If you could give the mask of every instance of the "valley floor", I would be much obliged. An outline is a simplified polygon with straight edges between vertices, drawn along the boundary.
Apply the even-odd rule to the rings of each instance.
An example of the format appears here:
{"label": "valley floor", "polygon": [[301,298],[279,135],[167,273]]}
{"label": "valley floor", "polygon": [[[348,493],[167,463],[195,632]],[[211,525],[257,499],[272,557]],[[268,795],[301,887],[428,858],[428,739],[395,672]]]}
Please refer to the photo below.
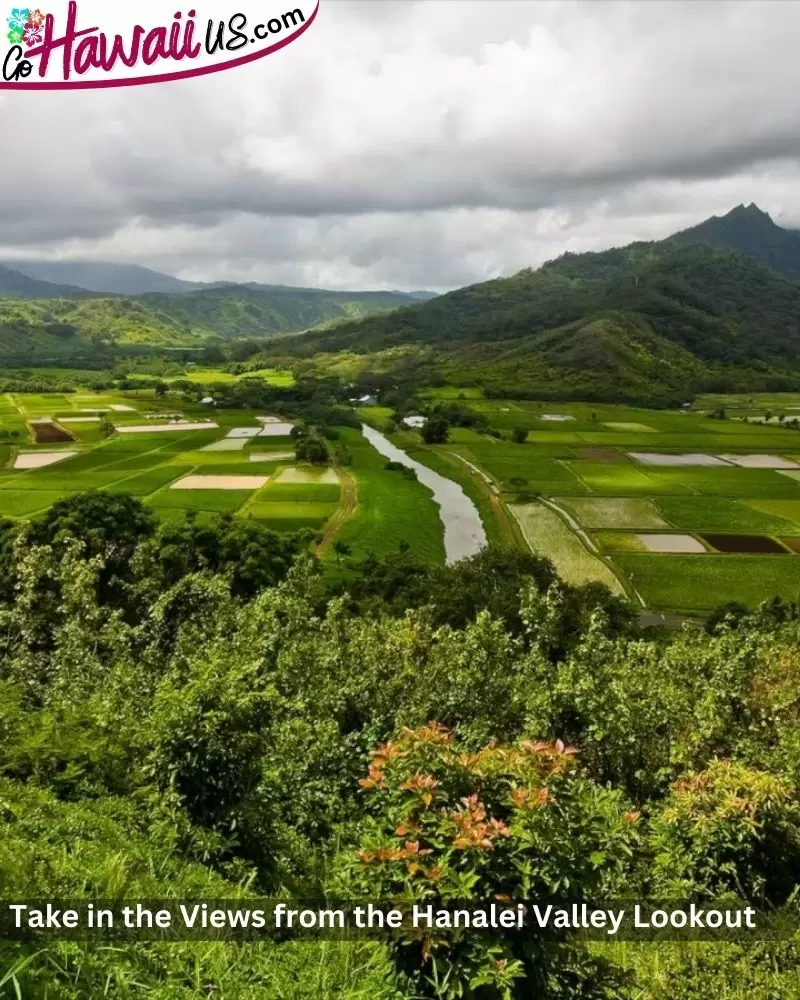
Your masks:
{"label": "valley floor", "polygon": [[[705,615],[723,603],[735,601],[751,606],[778,596],[791,602],[800,596],[800,440],[791,420],[800,414],[800,395],[701,399],[694,410],[660,411],[615,406],[484,399],[479,390],[443,389],[430,396],[429,403],[459,401],[488,417],[490,429],[504,437],[452,427],[447,445],[423,448],[416,433],[402,430],[394,436],[399,444],[414,450],[414,457],[468,485],[481,511],[491,542],[525,546],[551,558],[562,577],[572,583],[599,581],[627,594],[647,614]],[[511,429],[522,426],[530,432],[524,445],[508,440]],[[709,416],[723,404],[730,407],[722,420]],[[382,416],[376,410],[372,418],[380,426]],[[361,412],[370,420],[370,407]]]}
{"label": "valley floor", "polygon": [[[451,427],[448,444],[427,447],[416,431],[399,431],[390,436],[408,455],[460,484],[479,511],[489,544],[525,548],[550,557],[560,575],[570,583],[602,582],[649,614],[703,615],[732,600],[752,606],[777,596],[792,602],[800,593],[800,431],[791,428],[794,414],[800,416],[800,396],[709,397],[691,411],[657,411],[618,406],[485,399],[479,390],[442,389],[425,399],[427,406],[458,399],[487,418],[490,433]],[[334,575],[347,573],[342,557],[388,556],[405,543],[422,563],[444,563],[442,523],[429,489],[393,470],[356,428],[340,428],[335,471],[295,465],[291,424],[257,411],[226,410],[160,398],[150,390],[0,395],[0,517],[34,518],[60,498],[96,488],[140,496],[162,519],[181,520],[190,512],[201,521],[220,514],[257,519],[281,532],[308,527],[317,535],[314,546]],[[359,417],[383,430],[390,411],[363,406]],[[512,443],[510,431],[521,426],[529,432],[525,444]]]}

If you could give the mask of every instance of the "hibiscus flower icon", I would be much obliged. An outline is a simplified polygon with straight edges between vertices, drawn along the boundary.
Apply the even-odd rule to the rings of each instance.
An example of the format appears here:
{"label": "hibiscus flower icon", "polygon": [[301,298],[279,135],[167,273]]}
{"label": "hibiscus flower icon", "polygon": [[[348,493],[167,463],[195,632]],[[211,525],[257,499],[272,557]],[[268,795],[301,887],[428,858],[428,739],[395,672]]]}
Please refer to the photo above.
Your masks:
{"label": "hibiscus flower icon", "polygon": [[8,31],[7,37],[10,44],[15,45],[22,44],[24,35],[22,28],[15,27]]}
{"label": "hibiscus flower icon", "polygon": [[25,26],[32,25],[38,27],[43,25],[46,19],[46,14],[39,9],[29,11],[29,17],[28,24]]}
{"label": "hibiscus flower icon", "polygon": [[23,36],[25,44],[30,47],[39,44],[43,41],[43,28],[30,22],[25,27]]}
{"label": "hibiscus flower icon", "polygon": [[27,8],[13,8],[11,14],[7,21],[10,32],[16,31],[23,32],[30,19],[30,10]]}

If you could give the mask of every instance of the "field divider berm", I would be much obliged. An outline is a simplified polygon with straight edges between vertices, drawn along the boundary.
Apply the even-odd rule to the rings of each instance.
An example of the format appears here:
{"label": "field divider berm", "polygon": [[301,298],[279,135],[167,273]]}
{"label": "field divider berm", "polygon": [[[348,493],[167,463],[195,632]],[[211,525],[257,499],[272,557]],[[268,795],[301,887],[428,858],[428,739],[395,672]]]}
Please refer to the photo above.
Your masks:
{"label": "field divider berm", "polygon": [[604,563],[619,581],[625,592],[635,597],[643,609],[647,606],[643,597],[614,564],[611,558],[606,556],[576,518],[569,512],[563,508],[553,499],[541,496],[539,498],[541,503],[549,508],[563,520],[575,535],[582,545],[594,556]]}
{"label": "field divider berm", "polygon": [[[272,483],[276,481],[287,466],[280,462],[269,474],[265,483],[259,488],[253,491],[247,500],[242,503],[236,511],[237,516],[243,517],[248,508],[254,504],[259,502],[259,498],[265,490],[267,490]],[[199,465],[194,471],[203,468]]]}
{"label": "field divider berm", "polygon": [[328,521],[323,530],[323,536],[315,551],[316,555],[321,558],[340,532],[345,522],[355,511],[358,505],[358,491],[356,478],[350,473],[337,465],[334,469],[341,484],[341,494],[338,508]]}
{"label": "field divider berm", "polygon": [[580,483],[584,486],[589,494],[595,494],[596,492],[590,484],[583,479],[575,467],[575,459],[567,459],[559,458],[555,460],[557,464],[564,468]]}

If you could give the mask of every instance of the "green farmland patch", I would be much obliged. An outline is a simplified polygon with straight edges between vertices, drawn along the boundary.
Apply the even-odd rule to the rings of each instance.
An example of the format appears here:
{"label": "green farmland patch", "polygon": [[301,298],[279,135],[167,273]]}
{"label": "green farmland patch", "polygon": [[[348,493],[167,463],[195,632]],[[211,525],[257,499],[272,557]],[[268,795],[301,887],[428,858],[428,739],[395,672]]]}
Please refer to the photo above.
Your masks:
{"label": "green farmland patch", "polygon": [[76,492],[81,492],[110,487],[121,478],[117,473],[91,472],[70,475],[57,470],[58,466],[0,479],[0,491],[11,489]]}
{"label": "green farmland patch", "polygon": [[[277,502],[282,503],[302,503],[307,502],[338,503],[341,492],[340,484],[301,484],[283,483],[278,480],[269,483],[260,491],[257,499],[259,503]],[[252,474],[252,465],[249,470]]]}
{"label": "green farmland patch", "polygon": [[594,529],[654,529],[667,528],[668,525],[659,512],[652,500],[627,497],[571,497],[559,499],[559,503],[570,510],[587,528]]}
{"label": "green farmland patch", "polygon": [[[569,464],[552,457],[532,444],[518,445],[499,442],[493,445],[484,443],[478,446],[456,446],[453,451],[484,470],[506,488],[515,485],[514,480],[525,480],[525,485],[542,491],[562,489],[566,492],[584,492],[583,488]],[[551,453],[558,449],[551,445],[546,450]]]}
{"label": "green farmland patch", "polygon": [[562,579],[571,584],[578,585],[591,582],[602,583],[621,596],[624,592],[619,580],[602,558],[590,552],[559,515],[541,503],[510,505],[510,510],[516,518],[532,552],[544,556],[551,560]]}
{"label": "green farmland patch", "polygon": [[133,474],[126,478],[120,478],[110,489],[115,492],[122,492],[139,497],[145,497],[161,489],[192,471],[192,466],[169,465],[148,470],[138,474]]}
{"label": "green farmland patch", "polygon": [[252,495],[251,491],[229,490],[173,490],[165,489],[148,498],[147,503],[156,510],[201,510],[222,513],[235,513]]}
{"label": "green farmland patch", "polygon": [[229,471],[231,467],[241,468],[246,465],[252,473],[252,465],[244,452],[240,451],[199,451],[187,452],[181,455],[181,460],[191,461],[202,468],[203,474],[207,473],[209,468],[225,469]]}
{"label": "green farmland patch", "polygon": [[793,529],[790,533],[800,529],[800,499],[790,500],[753,500],[743,501],[747,507],[764,513],[777,520],[790,523]]}
{"label": "green farmland patch", "polygon": [[[593,463],[576,461],[570,465],[574,472],[591,492],[604,493],[616,495],[625,494],[651,494],[659,492],[659,488],[649,474],[632,465]],[[690,493],[690,489],[678,481],[670,483],[665,480],[661,485],[664,492]]]}
{"label": "green farmland patch", "polygon": [[24,490],[9,489],[0,491],[0,518],[7,517],[7,518],[28,517],[40,511],[45,510],[61,499],[72,494],[60,491]]}
{"label": "green farmland patch", "polygon": [[257,466],[247,461],[242,461],[241,456],[237,456],[235,461],[215,461],[211,463],[202,463],[202,467],[198,469],[198,474],[205,476],[264,476],[268,474],[268,470],[262,465]]}
{"label": "green farmland patch", "polygon": [[263,502],[259,499],[249,504],[243,512],[244,516],[251,517],[268,522],[272,522],[283,530],[296,530],[285,528],[285,522],[291,522],[299,526],[317,528],[322,526],[336,511],[339,506],[335,503],[307,502],[290,502],[286,503],[276,502]]}
{"label": "green farmland patch", "polygon": [[294,453],[296,442],[291,436],[267,436],[263,437],[259,437],[247,439],[245,443],[245,451],[269,452],[271,451],[280,452],[290,451]]}
{"label": "green farmland patch", "polygon": [[312,503],[299,503],[283,504],[275,502],[264,503],[256,501],[247,504],[240,509],[238,516],[247,519],[255,519],[273,530],[284,532],[291,532],[301,530],[311,530],[317,532],[321,530],[338,509],[338,504]]}
{"label": "green farmland patch", "polygon": [[[564,431],[541,431],[537,429],[530,432],[528,443],[558,445],[571,445],[584,442],[585,436],[574,431],[570,432]],[[512,427],[517,425],[519,421],[512,422]]]}
{"label": "green farmland patch", "polygon": [[604,551],[611,552],[645,552],[649,550],[636,532],[616,531],[595,531],[592,536]]}
{"label": "green farmland patch", "polygon": [[800,559],[787,556],[681,555],[643,555],[633,553],[615,556],[615,562],[622,567],[632,584],[649,606],[679,612],[710,611],[722,604],[735,601],[754,607],[777,596],[789,601],[800,600]]}
{"label": "green farmland patch", "polygon": [[[709,497],[687,498],[664,497],[658,499],[658,506],[674,527],[689,530],[714,530],[751,531],[770,533],[793,532],[794,524],[778,515],[755,507],[752,502],[732,500],[721,497]],[[775,503],[791,503],[791,501],[759,501],[758,504]],[[800,513],[800,501],[794,501],[797,505]]]}
{"label": "green farmland patch", "polygon": [[64,425],[78,442],[85,444],[94,444],[105,440],[105,434],[99,425],[95,423],[78,425],[72,424]]}
{"label": "green farmland patch", "polygon": [[800,484],[773,470],[737,468],[692,468],[665,468],[648,469],[647,474],[656,484],[655,492],[678,492],[665,488],[682,483],[692,491],[710,496],[760,498],[800,497]]}
{"label": "green farmland patch", "polygon": [[283,485],[332,485],[338,488],[339,482],[336,472],[330,468],[315,468],[311,466],[292,466],[283,470],[278,477],[278,484]]}

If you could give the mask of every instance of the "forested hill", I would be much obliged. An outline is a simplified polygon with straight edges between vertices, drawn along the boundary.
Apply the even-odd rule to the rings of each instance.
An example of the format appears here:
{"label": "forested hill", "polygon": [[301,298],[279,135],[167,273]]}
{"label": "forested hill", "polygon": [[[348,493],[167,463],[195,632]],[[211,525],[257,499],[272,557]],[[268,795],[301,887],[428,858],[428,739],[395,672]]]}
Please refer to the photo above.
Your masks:
{"label": "forested hill", "polygon": [[175,295],[151,294],[140,297],[139,301],[167,315],[186,328],[221,337],[271,335],[276,333],[302,331],[325,324],[331,324],[405,306],[415,301],[411,296],[401,292],[365,291],[352,292],[253,284],[241,285],[234,284]]}
{"label": "forested hill", "polygon": [[507,382],[507,367],[516,368],[516,385],[563,376],[566,382],[586,384],[597,370],[623,384],[683,385],[743,374],[743,366],[767,378],[792,378],[800,355],[800,287],[731,249],[667,242],[641,243],[603,252],[565,255],[537,269],[467,287],[417,306],[274,344],[273,350],[305,354],[342,351],[373,352],[403,344],[421,344],[437,353],[444,364],[457,370],[469,363],[480,380]]}
{"label": "forested hill", "polygon": [[4,269],[0,268],[0,361],[56,360],[81,356],[99,346],[136,344],[163,347],[199,346],[215,339],[264,338],[363,317],[378,311],[386,311],[415,301],[409,294],[389,292],[344,292],[262,285],[231,285],[178,294],[155,293],[136,297],[109,297],[48,284],[19,275],[4,282]]}
{"label": "forested hill", "polygon": [[776,224],[769,215],[753,203],[748,206],[740,205],[721,217],[714,216],[698,225],[675,235],[672,240],[684,244],[700,243],[727,247],[738,250],[748,257],[795,281],[800,281],[800,231],[784,229]]}

